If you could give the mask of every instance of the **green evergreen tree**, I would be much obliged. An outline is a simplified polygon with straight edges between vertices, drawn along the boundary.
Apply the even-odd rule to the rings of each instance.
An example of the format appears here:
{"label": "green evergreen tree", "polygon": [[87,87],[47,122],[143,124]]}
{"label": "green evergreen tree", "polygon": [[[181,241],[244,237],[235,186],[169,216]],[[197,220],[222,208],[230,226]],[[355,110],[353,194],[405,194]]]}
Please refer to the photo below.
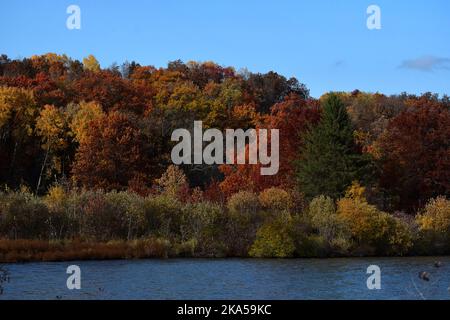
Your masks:
{"label": "green evergreen tree", "polygon": [[336,94],[330,94],[325,100],[322,105],[323,109],[320,122],[306,134],[303,147],[300,152],[299,158],[296,164],[297,168],[297,181],[301,191],[303,192],[307,199],[311,199],[322,194],[336,199],[344,195],[346,188],[355,180],[361,181],[367,168],[368,162],[367,156],[362,155],[354,141],[352,124],[344,104]]}

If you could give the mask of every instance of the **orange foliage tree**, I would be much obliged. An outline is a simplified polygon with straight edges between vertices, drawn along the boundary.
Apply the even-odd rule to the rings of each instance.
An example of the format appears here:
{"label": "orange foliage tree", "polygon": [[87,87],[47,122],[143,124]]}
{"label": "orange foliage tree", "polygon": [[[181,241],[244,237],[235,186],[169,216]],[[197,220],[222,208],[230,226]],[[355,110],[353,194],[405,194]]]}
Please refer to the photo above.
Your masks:
{"label": "orange foliage tree", "polygon": [[278,173],[272,176],[264,176],[260,174],[260,165],[251,165],[247,164],[237,165],[221,165],[220,170],[224,175],[224,179],[220,185],[223,192],[228,196],[241,190],[261,191],[271,187],[278,186],[288,188],[292,187],[294,171],[293,162],[295,159],[302,142],[302,136],[310,125],[316,123],[320,118],[319,109],[317,103],[313,101],[303,99],[297,95],[291,94],[282,102],[276,104],[272,107],[270,115],[263,117],[259,123],[258,128],[275,129],[279,129],[279,145],[280,165]]}
{"label": "orange foliage tree", "polygon": [[145,171],[146,166],[143,153],[143,137],[140,131],[135,125],[126,115],[114,112],[92,121],[84,139],[81,142],[75,158],[75,162],[73,168],[73,176],[74,180],[89,188],[101,188],[106,190],[119,189],[124,189],[133,178],[140,172]]}

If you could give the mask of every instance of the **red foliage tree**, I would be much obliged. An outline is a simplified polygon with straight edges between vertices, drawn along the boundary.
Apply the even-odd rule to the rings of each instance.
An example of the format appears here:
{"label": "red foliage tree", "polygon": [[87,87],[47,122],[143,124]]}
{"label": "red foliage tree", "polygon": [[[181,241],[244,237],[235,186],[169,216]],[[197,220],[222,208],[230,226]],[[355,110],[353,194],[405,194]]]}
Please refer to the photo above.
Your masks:
{"label": "red foliage tree", "polygon": [[120,74],[107,70],[95,72],[86,71],[84,76],[76,81],[72,87],[77,96],[76,101],[95,101],[101,104],[105,111],[131,111],[139,114],[143,114],[149,105],[153,94],[151,88],[141,83],[137,83],[133,86],[133,82],[122,78]]}
{"label": "red foliage tree", "polygon": [[275,104],[271,109],[271,114],[263,118],[257,128],[272,129],[279,129],[279,146],[280,164],[278,174],[271,176],[264,176],[260,174],[260,165],[251,165],[247,164],[239,165],[223,165],[219,167],[225,177],[223,181],[220,185],[223,192],[228,196],[240,190],[245,190],[260,191],[270,187],[279,186],[289,188],[293,186],[294,167],[293,163],[295,160],[302,142],[302,136],[307,129],[309,125],[316,123],[320,117],[318,105],[315,101],[303,99],[295,94],[290,94],[283,102]]}
{"label": "red foliage tree", "polygon": [[140,131],[130,120],[126,115],[114,112],[97,120],[93,120],[90,124],[86,139],[82,141],[77,152],[73,169],[73,176],[74,180],[89,188],[101,188],[106,190],[119,189],[124,189],[130,184],[135,183],[139,173],[145,172],[146,166],[142,152],[143,148],[143,137]]}
{"label": "red foliage tree", "polygon": [[414,104],[391,121],[384,135],[380,140],[380,146],[382,154],[382,167],[381,186],[387,189],[398,198],[400,208],[407,208],[411,209],[424,205],[429,198],[439,195],[450,195],[450,110],[433,102],[421,103],[422,99],[418,99]]}
{"label": "red foliage tree", "polygon": [[26,89],[32,89],[38,106],[53,105],[60,107],[66,106],[68,102],[71,101],[72,95],[69,89],[49,78],[48,74],[42,73],[38,73],[33,79],[22,75],[15,77],[0,77],[0,85],[23,88]]}

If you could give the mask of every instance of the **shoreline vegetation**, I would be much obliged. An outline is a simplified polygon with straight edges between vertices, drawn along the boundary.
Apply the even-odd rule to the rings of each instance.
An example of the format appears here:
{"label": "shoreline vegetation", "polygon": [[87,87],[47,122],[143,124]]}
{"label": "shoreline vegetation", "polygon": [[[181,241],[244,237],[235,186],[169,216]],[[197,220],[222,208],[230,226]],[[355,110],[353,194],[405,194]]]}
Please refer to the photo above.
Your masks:
{"label": "shoreline vegetation", "polygon": [[[65,55],[50,53],[15,60],[0,54],[0,262],[161,257],[268,257],[272,258],[373,256],[449,255],[450,248],[450,97],[429,93],[388,95],[358,91],[327,93],[317,99],[310,96],[307,87],[295,78],[288,79],[272,71],[262,74],[221,66],[212,62],[172,61],[165,67],[144,66],[133,61],[103,69],[92,55],[79,62]],[[250,146],[247,142],[244,165],[223,162],[174,165],[170,154],[176,144],[170,137],[176,129],[183,128],[192,134],[196,121],[202,121],[202,127],[224,133],[228,129],[277,129],[279,134],[277,173],[271,176],[261,175],[262,164],[249,164]]]}
{"label": "shoreline vegetation", "polygon": [[[242,259],[256,259],[260,258],[267,259],[325,259],[382,257],[387,258],[400,257],[396,255],[346,255],[312,256],[270,257],[232,256],[228,257],[224,256],[198,256],[192,253],[192,247],[186,246],[172,246],[160,239],[151,238],[145,239],[127,241],[119,240],[104,242],[89,242],[77,240],[56,240],[52,241],[38,240],[0,240],[0,262],[4,267],[11,263],[57,262],[111,260],[167,259],[181,259],[185,258],[198,259],[231,259],[235,258]],[[402,257],[426,257],[449,256],[449,253],[427,254],[423,252],[417,255],[412,254],[408,255],[403,255]]]}
{"label": "shoreline vegetation", "polygon": [[[25,190],[0,193],[0,263],[15,262],[108,259],[123,259],[189,257],[217,258],[236,257],[289,258],[384,256],[445,255],[450,254],[450,245],[448,229],[450,201],[442,197],[433,198],[416,217],[402,214],[388,214],[369,204],[363,196],[364,188],[355,182],[347,191],[345,196],[336,202],[325,196],[316,197],[301,212],[297,212],[293,196],[286,191],[278,188],[269,188],[258,194],[247,191],[238,192],[223,204],[191,198],[188,202],[181,202],[172,190],[166,190],[161,193],[144,197],[128,191],[72,190],[57,186],[52,187],[46,196],[38,197]],[[182,174],[181,169],[173,165],[168,170],[172,178]]]}
{"label": "shoreline vegetation", "polygon": [[[272,257],[232,256],[197,256],[193,254],[190,248],[177,246],[168,246],[159,239],[140,239],[142,240],[121,241],[113,241],[97,243],[93,242],[83,242],[79,240],[60,240],[54,241],[32,240],[0,240],[0,264],[6,266],[11,263],[55,262],[117,260],[161,259],[181,259],[185,258],[196,259],[267,259],[328,259],[351,258],[368,258],[372,257],[383,258],[389,258],[400,257],[396,255],[346,255],[312,256]],[[427,254],[423,252],[419,254],[402,255],[401,257],[430,257],[449,256],[449,253]]]}

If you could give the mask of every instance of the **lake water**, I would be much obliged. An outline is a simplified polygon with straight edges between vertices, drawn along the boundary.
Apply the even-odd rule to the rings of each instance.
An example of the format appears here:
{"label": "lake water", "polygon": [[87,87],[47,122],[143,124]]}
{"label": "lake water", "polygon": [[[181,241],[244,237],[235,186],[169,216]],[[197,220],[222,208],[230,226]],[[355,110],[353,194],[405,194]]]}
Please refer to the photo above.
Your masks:
{"label": "lake water", "polygon": [[[90,261],[14,264],[3,265],[10,272],[10,282],[3,285],[4,292],[0,299],[189,299],[450,299],[450,257],[409,257],[405,258],[364,258],[275,260],[267,259],[185,259]],[[66,270],[68,266],[75,264],[81,268],[81,290],[68,290],[66,284],[67,277]],[[368,290],[366,282],[369,276],[366,272],[369,265],[378,265],[381,270],[381,290]],[[424,281],[418,277],[419,271],[427,271],[430,275],[430,281]],[[434,265],[434,261],[441,261],[443,265],[437,269]]]}

